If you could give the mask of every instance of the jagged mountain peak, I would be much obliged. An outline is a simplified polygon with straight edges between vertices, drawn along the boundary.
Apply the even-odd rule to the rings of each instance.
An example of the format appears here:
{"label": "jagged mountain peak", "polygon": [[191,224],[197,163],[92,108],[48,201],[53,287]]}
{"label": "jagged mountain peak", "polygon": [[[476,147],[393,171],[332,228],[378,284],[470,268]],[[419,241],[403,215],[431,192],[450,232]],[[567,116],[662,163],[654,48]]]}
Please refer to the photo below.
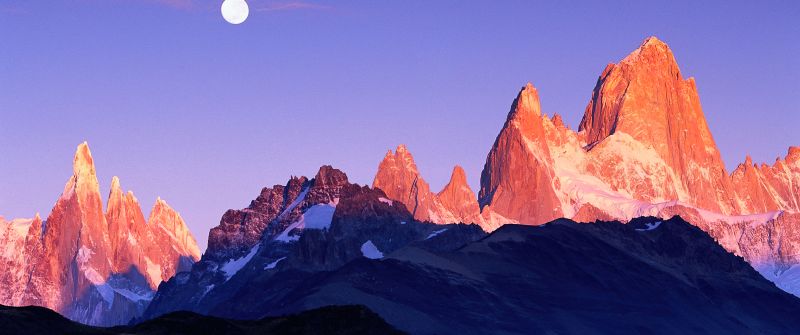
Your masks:
{"label": "jagged mountain peak", "polygon": [[[405,170],[411,173],[417,173],[417,168],[414,157],[405,144],[399,144],[396,148],[394,153],[386,157],[384,160],[388,162],[399,162],[394,164],[398,164],[398,167],[402,166],[404,170]],[[389,152],[391,153],[391,149]]]}
{"label": "jagged mountain peak", "polygon": [[78,193],[82,202],[95,202],[93,196],[95,193],[99,195],[99,184],[97,180],[96,172],[93,159],[87,142],[83,142],[77,146],[73,161],[73,174],[67,182],[61,196],[62,199],[67,199]]}
{"label": "jagged mountain peak", "polygon": [[112,206],[117,202],[121,201],[124,198],[125,194],[121,186],[119,178],[117,176],[113,176],[112,179],[107,202],[107,211],[109,211]]}
{"label": "jagged mountain peak", "polygon": [[548,147],[545,125],[545,121],[549,122],[548,118],[542,116],[538,93],[532,84],[528,83],[520,91],[511,106],[506,122],[497,137],[487,157],[481,176],[481,186],[478,199],[482,212],[486,212],[488,205],[490,212],[503,218],[504,223],[511,222],[505,218],[530,224],[540,224],[561,216],[562,211],[552,187],[553,179],[552,159]]}
{"label": "jagged mountain peak", "polygon": [[90,149],[89,150],[88,142],[84,141],[84,142],[78,145],[74,157],[73,166],[74,176],[96,176],[96,173],[94,164]]}
{"label": "jagged mountain peak", "polygon": [[[171,217],[174,224],[159,224],[158,227],[174,227],[150,230],[145,221],[138,203],[132,192],[123,193],[119,177],[112,177],[105,214],[96,174],[94,161],[87,142],[77,145],[73,161],[73,173],[45,221],[37,214],[24,233],[22,245],[17,246],[16,257],[12,262],[0,262],[0,272],[21,274],[0,278],[0,286],[5,286],[11,295],[0,294],[0,304],[47,306],[73,320],[94,325],[113,325],[124,323],[141,314],[161,281],[167,279],[180,270],[186,270],[200,257],[196,243],[177,213]],[[162,209],[154,212],[175,212],[171,209],[166,211],[166,203],[161,203]],[[9,243],[0,236],[0,245]]]}
{"label": "jagged mountain peak", "polygon": [[800,162],[800,146],[790,146],[784,161],[792,163],[796,162]]}
{"label": "jagged mountain peak", "polygon": [[348,183],[348,177],[344,172],[329,165],[324,165],[320,167],[320,168],[314,178],[314,187],[329,186],[339,187]]}
{"label": "jagged mountain peak", "polygon": [[395,154],[387,155],[380,163],[372,186],[383,191],[389,199],[403,203],[415,218],[420,221],[427,221],[441,224],[461,222],[482,224],[483,220],[480,215],[476,197],[468,187],[463,169],[459,166],[455,167],[449,184],[438,195],[432,192],[429,185],[422,177],[418,170],[411,154],[405,145],[399,145]]}
{"label": "jagged mountain peak", "polygon": [[560,128],[569,128],[564,122],[562,117],[560,114],[556,113],[555,113],[551,119],[551,121],[554,125],[555,127]]}
{"label": "jagged mountain peak", "polygon": [[410,153],[407,147],[407,145],[403,144],[399,144],[396,149],[396,152],[399,154],[403,155],[408,154],[410,155]]}
{"label": "jagged mountain peak", "polygon": [[120,184],[120,180],[118,176],[113,176],[111,182],[110,190],[121,190]]}
{"label": "jagged mountain peak", "polygon": [[451,184],[460,186],[467,185],[467,182],[465,170],[459,165],[455,165],[452,171],[450,181],[449,179],[448,185],[452,185]]}
{"label": "jagged mountain peak", "polygon": [[169,236],[173,241],[162,241],[160,245],[172,245],[180,250],[182,255],[190,257],[194,261],[198,260],[201,254],[199,248],[195,239],[179,212],[174,209],[164,200],[158,197],[151,210],[147,223],[151,230],[157,231],[158,227],[162,228]]}
{"label": "jagged mountain peak", "polygon": [[[388,194],[392,192],[389,188],[388,182],[395,179],[413,180],[418,177],[418,171],[413,156],[404,144],[399,144],[394,153],[390,150],[380,163],[378,168],[378,172],[373,181],[373,187],[381,188]],[[391,185],[398,187],[400,185]]]}
{"label": "jagged mountain peak", "polygon": [[176,211],[164,200],[159,196],[158,196],[151,209],[151,217],[163,215],[176,216],[180,219],[180,214]]}
{"label": "jagged mountain peak", "polygon": [[[453,203],[455,199],[462,200],[471,200],[476,201],[475,195],[471,190],[468,184],[465,171],[460,165],[455,165],[452,171],[451,176],[449,181],[437,195],[444,204]],[[469,195],[469,198],[465,197]]]}
{"label": "jagged mountain peak", "polygon": [[484,221],[480,214],[480,209],[478,205],[476,196],[468,184],[466,174],[463,168],[459,165],[455,165],[451,174],[451,177],[448,183],[436,196],[439,201],[445,209],[452,213],[453,217],[464,223],[475,223],[483,226]]}
{"label": "jagged mountain peak", "polygon": [[667,45],[657,37],[655,36],[649,36],[642,42],[642,46],[649,46],[653,45],[667,47]]}
{"label": "jagged mountain peak", "polygon": [[629,66],[635,70],[658,67],[660,67],[659,70],[668,70],[670,74],[675,74],[679,75],[679,69],[673,53],[669,46],[654,35],[645,39],[639,47],[623,59],[620,64]]}
{"label": "jagged mountain peak", "polygon": [[538,90],[534,87],[532,83],[528,82],[525,86],[522,87],[512,105],[511,111],[508,116],[508,121],[526,122],[537,119],[541,114],[541,110]]}
{"label": "jagged mountain peak", "polygon": [[381,189],[390,199],[402,202],[418,220],[431,220],[431,212],[435,217],[439,217],[436,213],[435,195],[431,193],[429,185],[420,175],[412,155],[404,144],[400,144],[393,155],[387,155],[380,163],[372,185],[373,188]]}
{"label": "jagged mountain peak", "polygon": [[[589,144],[595,143],[618,131],[626,132],[638,139],[651,135],[651,131],[640,129],[639,122],[654,122],[658,128],[668,118],[673,118],[679,122],[684,121],[686,112],[699,113],[702,118],[696,91],[693,80],[685,81],[682,77],[673,53],[665,43],[655,37],[649,37],[636,49],[617,64],[609,64],[598,79],[589,104],[579,126],[578,131],[587,131]],[[647,140],[660,140],[648,136]],[[679,104],[697,105],[683,107]],[[706,125],[703,117],[701,127]],[[645,110],[641,110],[646,106],[651,106]]]}
{"label": "jagged mountain peak", "polygon": [[670,176],[664,186],[667,191],[660,194],[651,193],[650,196],[676,198],[700,207],[727,214],[736,213],[738,209],[728,196],[733,192],[720,154],[706,121],[694,81],[683,79],[671,50],[666,44],[655,38],[650,38],[619,63],[608,66],[599,77],[579,127],[589,148],[602,147],[601,143],[612,137],[611,142],[630,142],[642,147],[639,157],[650,156],[643,151],[653,151],[656,156],[644,163],[662,165],[666,167],[664,174]]}

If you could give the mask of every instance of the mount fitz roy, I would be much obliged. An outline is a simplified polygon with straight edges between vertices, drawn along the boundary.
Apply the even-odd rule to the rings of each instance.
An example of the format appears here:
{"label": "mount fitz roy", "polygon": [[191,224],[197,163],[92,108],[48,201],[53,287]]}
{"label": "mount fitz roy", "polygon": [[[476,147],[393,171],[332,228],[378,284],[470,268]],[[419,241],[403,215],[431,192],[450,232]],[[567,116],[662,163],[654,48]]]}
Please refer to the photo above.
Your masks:
{"label": "mount fitz roy", "polygon": [[523,87],[512,104],[506,121],[487,157],[480,179],[478,200],[463,198],[461,207],[480,208],[480,216],[472,212],[465,216],[453,213],[444,201],[429,191],[406,148],[401,145],[393,157],[388,154],[381,164],[373,185],[387,191],[388,196],[411,207],[424,209],[413,213],[416,219],[441,223],[454,222],[477,223],[489,232],[506,223],[541,224],[563,217],[582,222],[592,222],[598,219],[627,221],[635,217],[652,216],[667,218],[678,215],[707,232],[729,251],[743,257],[766,277],[788,292],[800,295],[800,175],[800,147],[790,147],[784,159],[778,158],[772,166],[754,164],[749,157],[730,174],[726,170],[703,114],[694,78],[684,79],[669,47],[655,37],[650,37],[636,50],[616,64],[609,64],[600,75],[577,132],[568,128],[557,113],[551,118],[541,112],[538,92],[530,83]]}
{"label": "mount fitz roy", "polygon": [[50,308],[71,319],[85,324],[105,326],[124,324],[134,317],[141,315],[161,282],[170,278],[179,272],[189,270],[200,254],[197,244],[180,215],[165,202],[159,198],[153,206],[149,218],[145,219],[138,201],[132,192],[123,193],[119,179],[113,178],[107,204],[107,210],[104,214],[93,158],[86,142],[77,147],[73,164],[73,173],[45,221],[37,213],[35,218],[6,221],[0,217],[0,243],[3,247],[0,257],[0,304],[17,306],[34,305]]}

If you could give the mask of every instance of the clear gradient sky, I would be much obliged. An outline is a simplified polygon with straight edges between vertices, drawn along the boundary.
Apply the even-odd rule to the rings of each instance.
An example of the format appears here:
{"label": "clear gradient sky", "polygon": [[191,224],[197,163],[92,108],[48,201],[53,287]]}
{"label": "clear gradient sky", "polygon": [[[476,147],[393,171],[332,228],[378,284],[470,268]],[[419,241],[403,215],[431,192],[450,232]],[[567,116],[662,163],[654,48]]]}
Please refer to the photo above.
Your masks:
{"label": "clear gradient sky", "polygon": [[285,183],[290,175],[313,175],[322,163],[343,169],[355,183],[370,184],[384,152],[400,143],[407,144],[424,176],[436,191],[446,183],[454,163],[463,165],[472,188],[477,189],[481,168],[518,89],[530,80],[539,90],[545,114],[560,113],[571,127],[576,128],[598,76],[608,62],[617,62],[652,34],[669,43],[685,76],[696,76],[704,112],[730,172],[749,152],[756,161],[771,162],[791,145],[800,145],[800,1],[592,1],[316,1],[308,0],[264,1],[250,0],[251,16],[239,27],[225,23],[219,12],[220,0],[0,0],[0,214],[8,218],[48,214],[71,173],[72,154],[80,141],[89,141],[105,198],[113,175],[119,176],[124,189],[134,190],[146,214],[159,194],[183,215],[204,250],[208,233],[227,208],[244,208],[263,186]]}

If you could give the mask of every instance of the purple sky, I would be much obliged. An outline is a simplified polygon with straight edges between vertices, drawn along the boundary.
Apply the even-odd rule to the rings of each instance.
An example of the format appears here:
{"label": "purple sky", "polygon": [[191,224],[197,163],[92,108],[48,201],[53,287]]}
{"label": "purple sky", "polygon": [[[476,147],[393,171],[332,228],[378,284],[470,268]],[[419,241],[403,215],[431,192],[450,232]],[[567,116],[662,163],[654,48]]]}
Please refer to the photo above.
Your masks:
{"label": "purple sky", "polygon": [[220,1],[174,0],[0,0],[0,216],[29,217],[38,211],[47,216],[70,174],[75,145],[88,140],[94,156],[104,198],[113,175],[120,176],[123,189],[133,189],[148,214],[158,194],[182,213],[204,250],[209,229],[217,224],[225,209],[245,207],[264,185],[283,184],[290,175],[313,175],[321,164],[331,164],[346,171],[352,181],[370,184],[381,157],[399,143],[407,144],[424,176],[436,191],[445,184],[454,163],[465,167],[471,186],[476,189],[485,157],[519,88],[530,80],[539,90],[545,113],[559,112],[570,126],[576,128],[597,78],[607,63],[618,61],[652,34],[670,44],[685,76],[696,77],[706,117],[729,170],[750,153],[756,161],[771,162],[791,145],[800,145],[800,1],[772,1],[768,7],[753,1],[553,2],[517,1],[397,1],[275,2],[250,0],[251,16],[239,27],[225,23],[219,13]]}

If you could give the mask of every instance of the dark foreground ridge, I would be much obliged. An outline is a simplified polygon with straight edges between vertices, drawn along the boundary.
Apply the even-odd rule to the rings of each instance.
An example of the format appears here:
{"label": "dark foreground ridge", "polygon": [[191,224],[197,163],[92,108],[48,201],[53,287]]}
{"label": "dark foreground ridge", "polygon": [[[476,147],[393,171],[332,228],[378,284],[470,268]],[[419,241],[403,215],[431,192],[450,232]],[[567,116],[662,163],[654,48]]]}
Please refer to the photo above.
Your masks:
{"label": "dark foreground ridge", "polygon": [[282,317],[270,317],[252,321],[236,320],[205,316],[191,312],[174,312],[134,326],[122,326],[110,328],[102,328],[83,325],[69,320],[47,308],[31,306],[27,307],[9,307],[0,305],[0,334],[24,334],[28,335],[47,334],[95,334],[99,335],[122,334],[139,334],[143,335],[160,334],[339,334],[343,335],[360,334],[402,334],[364,306],[330,306]]}
{"label": "dark foreground ridge", "polygon": [[[364,305],[399,330],[414,334],[679,334],[685,333],[730,334],[792,334],[800,330],[800,300],[767,281],[740,257],[729,253],[705,232],[678,217],[667,220],[651,217],[635,219],[628,223],[612,222],[577,223],[563,218],[541,226],[506,225],[487,235],[474,232],[476,225],[432,225],[415,221],[406,210],[380,201],[381,192],[346,184],[337,195],[339,199],[330,227],[324,230],[305,229],[297,240],[289,243],[266,239],[256,246],[248,263],[227,282],[211,261],[200,261],[190,273],[183,273],[162,285],[149,310],[157,316],[180,308],[231,319],[256,319],[264,316],[289,314],[329,305]],[[373,241],[382,253],[379,257],[365,257],[357,250],[366,241]]]}
{"label": "dark foreground ridge", "polygon": [[679,334],[683,333],[736,334],[795,334],[800,328],[800,299],[780,290],[750,267],[742,258],[729,253],[717,244],[709,235],[677,217],[666,221],[656,218],[637,219],[627,225],[617,222],[576,223],[565,218],[540,226],[507,225],[480,240],[451,251],[439,252],[410,247],[399,250],[383,260],[360,259],[297,287],[293,295],[275,303],[286,307],[285,311],[327,304],[364,304],[401,330],[417,334],[525,334],[548,333],[569,334],[614,333]]}

